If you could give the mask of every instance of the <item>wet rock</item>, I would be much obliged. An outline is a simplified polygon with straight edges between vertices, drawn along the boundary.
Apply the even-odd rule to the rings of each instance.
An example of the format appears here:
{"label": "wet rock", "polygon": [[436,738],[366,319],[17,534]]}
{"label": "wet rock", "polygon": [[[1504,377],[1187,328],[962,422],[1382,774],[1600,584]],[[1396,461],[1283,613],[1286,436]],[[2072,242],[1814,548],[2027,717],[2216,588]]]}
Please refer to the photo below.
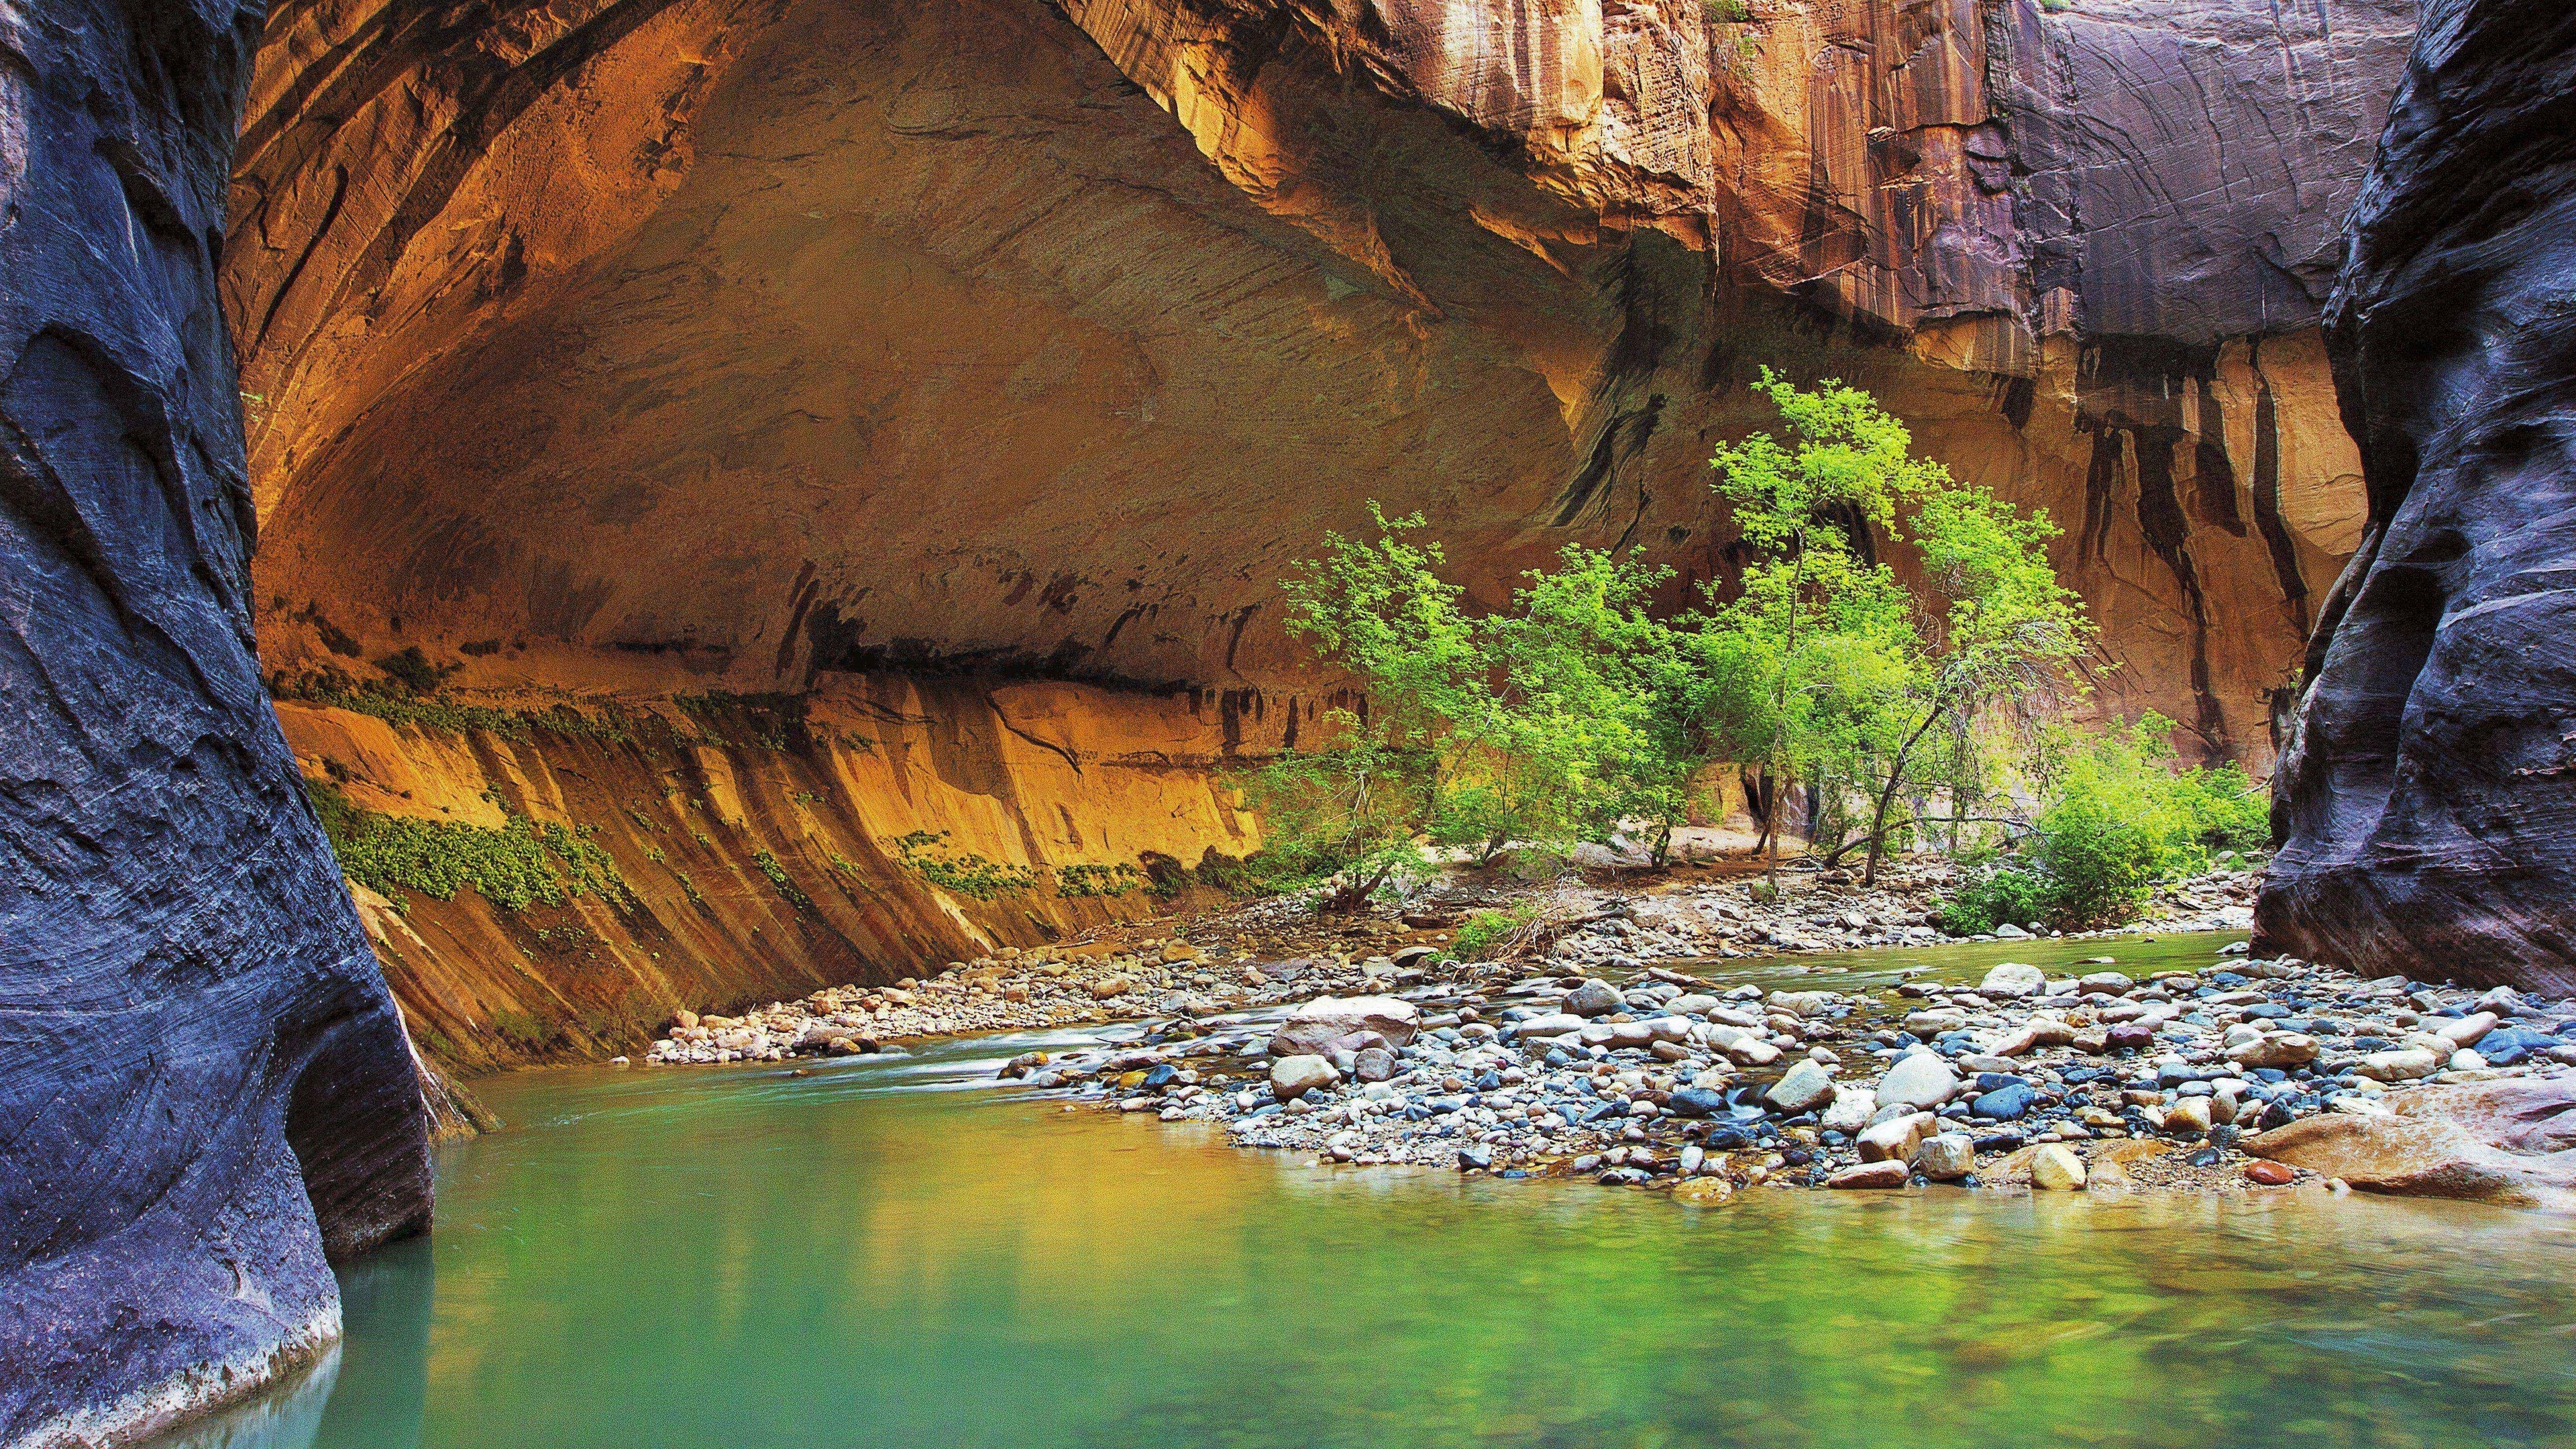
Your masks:
{"label": "wet rock", "polygon": [[2035,1188],[2054,1191],[2081,1190],[2087,1185],[2087,1166],[2077,1154],[2060,1144],[2046,1143],[2038,1149],[2030,1164],[2031,1180]]}
{"label": "wet rock", "polygon": [[1893,1105],[1901,1105],[1914,1110],[1930,1110],[1947,1102],[1959,1091],[1959,1081],[1942,1058],[1929,1052],[1914,1052],[1900,1059],[1881,1080],[1876,1089],[1875,1100],[1881,1110]]}
{"label": "wet rock", "polygon": [[2403,1195],[2462,1198],[2576,1211],[2576,1079],[2560,1078],[2428,1087],[2389,1095],[2381,1111],[2324,1113],[2245,1139],[2243,1148],[2256,1156],[2345,1181],[2358,1189]]}
{"label": "wet rock", "polygon": [[1562,1003],[1564,1012],[1583,1018],[1593,1018],[1618,1012],[1624,1008],[1624,1003],[1619,993],[1606,982],[1590,979],[1567,994]]}
{"label": "wet rock", "polygon": [[2212,1098],[2187,1095],[2174,1103],[2166,1112],[2164,1130],[2175,1135],[2199,1136],[2206,1134],[2214,1124]]}
{"label": "wet rock", "polygon": [[1724,1115],[1729,1107],[1725,1094],[1715,1089],[1692,1086],[1679,1089],[1669,1094],[1666,1109],[1679,1116],[1700,1118]]}
{"label": "wet rock", "polygon": [[2269,1186],[2288,1185],[2296,1180],[2296,1170],[2283,1163],[2266,1160],[2259,1160],[2246,1166],[2244,1173],[2247,1180],[2258,1185]]}
{"label": "wet rock", "polygon": [[1836,1087],[1831,1077],[1821,1065],[1809,1060],[1800,1060],[1764,1095],[1766,1103],[1782,1114],[1793,1116],[1814,1110],[1836,1099]]}
{"label": "wet rock", "polygon": [[1273,1095],[1283,1102],[1297,1098],[1310,1089],[1332,1087],[1341,1080],[1339,1072],[1321,1055],[1293,1054],[1280,1057],[1271,1064],[1270,1079]]}
{"label": "wet rock", "polygon": [[1717,1205],[1730,1201],[1737,1191],[1734,1182],[1722,1177],[1701,1177],[1684,1181],[1675,1187],[1673,1195],[1674,1201],[1701,1205]]}
{"label": "wet rock", "polygon": [[1366,1083],[1385,1082],[1399,1073],[1400,1065],[1394,1053],[1382,1047],[1368,1047],[1354,1054],[1353,1075],[1356,1080]]}
{"label": "wet rock", "polygon": [[1969,1110],[1974,1117],[1993,1121],[2018,1121],[2028,1112],[2039,1096],[2036,1089],[2026,1082],[2013,1082],[1981,1094],[1972,1100]]}
{"label": "wet rock", "polygon": [[1831,1174],[1826,1183],[1827,1188],[1842,1190],[1867,1189],[1892,1189],[1905,1187],[1911,1178],[1911,1169],[1904,1161],[1882,1160],[1849,1165]]}
{"label": "wet rock", "polygon": [[1978,994],[1993,999],[2016,999],[2040,993],[2046,986],[2045,974],[2038,967],[2019,962],[2005,962],[1993,967],[1977,987]]}
{"label": "wet rock", "polygon": [[1917,1149],[1912,1164],[1915,1170],[1933,1181],[1957,1181],[1973,1173],[1975,1166],[1975,1153],[1972,1139],[1961,1133],[1941,1133],[1925,1138]]}
{"label": "wet rock", "polygon": [[1837,1086],[1830,1104],[1825,1107],[1819,1121],[1820,1128],[1852,1135],[1867,1127],[1876,1110],[1875,1094],[1871,1089],[1851,1086]]}

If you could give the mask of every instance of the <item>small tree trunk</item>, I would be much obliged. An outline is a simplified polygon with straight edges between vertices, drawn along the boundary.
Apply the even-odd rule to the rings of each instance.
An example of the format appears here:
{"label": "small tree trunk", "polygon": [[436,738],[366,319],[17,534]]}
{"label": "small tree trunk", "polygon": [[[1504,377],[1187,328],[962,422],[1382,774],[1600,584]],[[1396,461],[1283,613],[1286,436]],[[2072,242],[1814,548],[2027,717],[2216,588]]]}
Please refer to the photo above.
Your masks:
{"label": "small tree trunk", "polygon": [[1865,888],[1874,886],[1884,853],[1886,822],[1893,800],[1903,781],[1910,751],[1946,710],[1944,705],[1936,703],[1896,753],[1891,762],[1887,783],[1878,794],[1869,841],[1869,849],[1862,883]]}

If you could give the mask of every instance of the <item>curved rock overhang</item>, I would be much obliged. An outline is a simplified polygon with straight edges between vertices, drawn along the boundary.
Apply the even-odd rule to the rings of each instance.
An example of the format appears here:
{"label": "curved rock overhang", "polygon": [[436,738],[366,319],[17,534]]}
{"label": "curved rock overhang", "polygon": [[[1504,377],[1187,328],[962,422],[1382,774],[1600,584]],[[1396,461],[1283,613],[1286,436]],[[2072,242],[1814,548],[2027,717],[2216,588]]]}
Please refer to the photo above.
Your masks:
{"label": "curved rock overhang", "polygon": [[1731,529],[1706,484],[1712,445],[1764,422],[1739,385],[1763,362],[1873,387],[1951,467],[2060,519],[2059,565],[2103,621],[2099,708],[2170,713],[2195,753],[2268,761],[2271,707],[2362,517],[2357,458],[2333,408],[2315,317],[2413,20],[2410,0],[2261,8],[2204,0],[2099,0],[2046,16],[2029,0],[1749,5],[1740,24],[1695,0],[1476,7],[1241,0],[631,1],[485,7],[311,0],[276,7],[237,157],[224,295],[242,359],[262,541],[257,598],[271,667],[327,658],[320,623],[368,653],[416,644],[466,685],[644,683],[794,691],[829,670],[938,669],[1225,687],[1312,687],[1280,624],[1275,580],[1327,528],[1357,526],[1367,499],[1426,512],[1489,599],[1567,541],[1637,546],[1697,582],[1725,575]]}

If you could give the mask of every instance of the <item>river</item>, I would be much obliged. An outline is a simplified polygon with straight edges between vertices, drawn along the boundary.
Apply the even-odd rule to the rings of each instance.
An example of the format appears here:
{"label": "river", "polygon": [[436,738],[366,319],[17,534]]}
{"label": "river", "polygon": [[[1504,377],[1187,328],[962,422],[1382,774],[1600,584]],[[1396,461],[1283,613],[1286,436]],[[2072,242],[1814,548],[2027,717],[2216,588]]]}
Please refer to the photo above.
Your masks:
{"label": "river", "polygon": [[[2304,1194],[2242,1200],[1755,1191],[1714,1209],[1584,1183],[1467,1179],[1449,1171],[1347,1168],[1234,1149],[1207,1128],[1082,1111],[992,1087],[993,1064],[1066,1035],[1013,1034],[809,1069],[545,1070],[477,1085],[506,1128],[441,1153],[437,1232],[344,1270],[348,1336],[334,1357],[297,1381],[155,1449],[409,1449],[413,1446],[989,1446],[993,1449],[1359,1446],[1798,1446],[2566,1446],[2576,1437],[2576,1225],[2496,1208]],[[2213,937],[1959,947],[1804,962],[1972,975],[1996,959],[2206,964]],[[1710,969],[1780,980],[1774,961]]]}

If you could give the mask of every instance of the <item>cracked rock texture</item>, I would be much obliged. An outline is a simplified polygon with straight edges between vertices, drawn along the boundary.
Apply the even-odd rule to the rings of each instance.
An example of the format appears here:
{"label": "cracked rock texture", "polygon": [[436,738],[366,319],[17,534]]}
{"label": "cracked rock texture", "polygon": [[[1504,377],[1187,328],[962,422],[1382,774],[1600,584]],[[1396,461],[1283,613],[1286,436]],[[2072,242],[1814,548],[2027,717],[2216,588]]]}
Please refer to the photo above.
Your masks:
{"label": "cracked rock texture", "polygon": [[227,155],[256,38],[256,17],[224,0],[54,0],[0,7],[0,1444],[94,1443],[245,1392],[338,1334],[339,1300],[326,1260],[426,1225],[430,1187],[421,1093],[403,1033],[260,686],[248,603],[251,509],[232,359],[216,297]]}
{"label": "cracked rock texture", "polygon": [[1706,484],[1711,447],[1766,420],[1741,387],[1760,362],[1869,385],[1954,469],[2058,516],[2060,566],[2105,623],[2100,708],[2173,714],[2196,753],[2268,762],[2271,720],[2322,592],[2359,536],[2359,462],[2335,412],[2316,317],[2412,26],[2413,0],[2095,0],[2049,15],[2030,0],[1751,0],[1739,22],[1699,0],[1439,4],[1410,0],[615,0],[458,6],[411,0],[284,0],[272,13],[237,158],[223,283],[249,395],[262,637],[276,667],[419,647],[466,689],[587,679],[601,656],[662,669],[662,687],[794,692],[830,671],[1001,667],[1070,678],[1298,691],[1319,687],[1279,626],[1275,579],[1325,528],[1357,526],[1365,499],[1427,512],[1489,597],[1569,540],[1638,545],[1694,582],[1729,576],[1733,529]]}
{"label": "cracked rock texture", "polygon": [[2371,511],[2361,551],[2325,603],[2276,800],[2276,826],[2287,834],[2258,911],[2258,927],[2283,948],[2372,971],[2498,982],[2560,994],[2576,989],[2576,601],[2568,575],[2576,550],[2576,13],[2544,0],[2428,0],[2422,34],[2370,178],[2353,213],[2354,239],[2329,318],[2344,415],[2362,444]]}

